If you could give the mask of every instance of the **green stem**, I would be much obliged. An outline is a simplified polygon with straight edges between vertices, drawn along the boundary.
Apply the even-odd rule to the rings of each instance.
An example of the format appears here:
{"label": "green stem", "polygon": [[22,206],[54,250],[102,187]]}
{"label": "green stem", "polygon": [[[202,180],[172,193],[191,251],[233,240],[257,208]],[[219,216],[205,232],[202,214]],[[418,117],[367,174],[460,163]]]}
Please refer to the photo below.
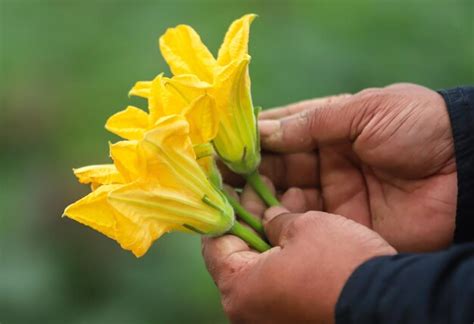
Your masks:
{"label": "green stem", "polygon": [[265,234],[264,230],[263,225],[260,220],[249,212],[235,199],[228,193],[224,190],[222,190],[223,194],[224,194],[236,213],[238,214],[240,219],[242,220],[256,231],[265,238]]}
{"label": "green stem", "polygon": [[234,224],[228,232],[240,238],[246,242],[251,247],[259,252],[263,252],[270,249],[272,247],[262,239],[254,232],[250,229],[244,226],[237,221],[236,220]]}
{"label": "green stem", "polygon": [[279,202],[267,186],[263,181],[258,171],[258,170],[255,171],[246,176],[247,181],[263,200],[268,206],[276,206],[280,204]]}

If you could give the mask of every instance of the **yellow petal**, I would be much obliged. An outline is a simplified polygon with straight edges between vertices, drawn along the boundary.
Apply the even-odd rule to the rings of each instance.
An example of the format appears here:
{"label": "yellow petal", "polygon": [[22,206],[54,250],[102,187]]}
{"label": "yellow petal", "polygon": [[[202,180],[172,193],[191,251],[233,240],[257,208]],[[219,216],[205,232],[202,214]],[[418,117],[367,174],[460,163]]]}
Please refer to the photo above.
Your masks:
{"label": "yellow petal", "polygon": [[152,129],[145,134],[145,141],[150,143],[157,147],[166,151],[174,151],[179,152],[185,156],[189,156],[195,159],[195,157],[191,142],[189,139],[189,124],[183,116],[179,115],[169,115],[161,118],[157,121]]}
{"label": "yellow petal", "polygon": [[233,212],[229,215],[225,216],[218,210],[202,201],[202,197],[195,197],[188,195],[162,187],[156,183],[148,182],[144,183],[132,183],[116,190],[109,195],[109,201],[116,210],[120,210],[123,215],[135,223],[142,224],[145,220],[160,228],[179,230],[183,228],[192,229],[199,233],[208,234],[221,234],[228,230],[233,222]]}
{"label": "yellow petal", "polygon": [[125,110],[119,112],[111,116],[107,121],[105,127],[107,130],[123,138],[131,140],[139,140],[143,138],[144,133],[149,127],[149,117],[147,113],[142,110],[132,106],[128,106]]}
{"label": "yellow petal", "polygon": [[248,14],[234,21],[229,28],[225,36],[224,41],[219,50],[218,57],[218,65],[224,66],[230,63],[235,60],[240,60],[244,58],[248,53],[248,47],[250,26],[252,22],[258,15],[252,14]]}
{"label": "yellow petal", "polygon": [[64,213],[66,216],[94,229],[110,238],[116,240],[125,250],[130,250],[138,257],[143,255],[149,248],[153,241],[168,230],[165,228],[158,228],[153,224],[147,224],[147,222],[140,223],[136,223],[125,217],[113,207],[108,201],[108,197],[111,192],[123,186],[121,185],[104,185],[83,198],[67,207]]}
{"label": "yellow petal", "polygon": [[[219,201],[219,195],[211,186],[204,172],[196,161],[196,157],[192,143],[189,137],[189,125],[185,118],[179,115],[172,115],[160,119],[155,128],[149,131],[145,135],[145,139],[142,143],[143,151],[146,157],[147,163],[159,164],[160,163],[166,166],[166,172],[162,172],[161,176],[166,176],[175,179],[174,182],[184,190],[193,192],[201,198],[205,195],[214,200]],[[148,177],[151,178],[155,172],[149,172]],[[161,182],[161,178],[157,179]]]}
{"label": "yellow petal", "polygon": [[175,114],[181,114],[188,105],[198,97],[206,93],[211,87],[211,85],[198,79],[196,75],[179,75],[170,79],[166,79],[164,83],[166,90],[165,95],[163,99],[164,103],[164,111],[166,115]]}
{"label": "yellow petal", "polygon": [[147,99],[148,99],[151,93],[151,86],[152,82],[150,81],[138,81],[129,92],[129,96],[131,95],[141,97]]}
{"label": "yellow petal", "polygon": [[219,119],[214,99],[208,95],[204,95],[199,97],[192,102],[186,110],[184,114],[190,125],[190,135],[193,145],[210,142],[216,136],[219,124]]}
{"label": "yellow petal", "polygon": [[185,74],[194,74],[200,79],[207,82],[212,83],[213,77],[213,71],[216,65],[216,61],[206,46],[202,42],[198,34],[190,26],[184,25],[179,25],[174,28],[169,28],[164,35],[160,37],[159,43],[161,52],[165,60],[169,65],[171,70],[174,75]]}
{"label": "yellow petal", "polygon": [[92,165],[79,168],[72,170],[80,183],[87,184],[114,184],[118,184],[123,183],[123,179],[114,164],[103,164],[101,165]]}
{"label": "yellow petal", "polygon": [[109,145],[110,151],[110,155],[114,162],[114,164],[126,182],[129,182],[134,180],[145,174],[146,170],[146,166],[143,165],[143,161],[140,157],[139,147],[137,141],[121,141]]}
{"label": "yellow petal", "polygon": [[163,103],[163,98],[165,91],[164,83],[166,79],[161,73],[152,81],[151,88],[151,94],[148,100],[148,108],[150,115],[150,119],[151,123],[157,122],[156,120],[165,115]]}
{"label": "yellow petal", "polygon": [[117,222],[115,229],[118,241],[123,249],[131,250],[136,257],[141,257],[146,253],[154,241],[171,230],[165,227],[145,219],[143,219],[142,223],[134,223],[125,217],[121,217],[121,221]]}
{"label": "yellow petal", "polygon": [[111,208],[107,201],[107,195],[111,190],[119,187],[121,185],[104,185],[81,199],[70,205],[64,210],[64,215],[96,230],[112,239],[116,239],[115,230],[115,210]]}
{"label": "yellow petal", "polygon": [[222,69],[216,77],[215,86],[211,94],[215,99],[217,108],[221,117],[221,124],[217,135],[213,142],[217,153],[233,171],[242,174],[247,174],[255,170],[260,160],[259,146],[257,132],[256,120],[253,107],[250,89],[250,80],[248,72],[248,66],[250,58],[248,54],[243,60],[233,62]]}
{"label": "yellow petal", "polygon": [[148,100],[148,108],[150,115],[149,119],[151,124],[152,124],[159,118],[165,115],[163,105],[165,88],[164,87],[164,83],[167,78],[164,77],[162,73],[155,77],[152,81],[140,81],[136,83],[134,87],[130,90],[129,95],[134,95],[142,97]]}
{"label": "yellow petal", "polygon": [[[169,82],[176,86],[181,92],[185,92],[194,91],[194,97],[195,97],[203,93],[203,90],[209,90],[212,86],[210,83],[200,80],[196,75],[192,74],[182,74],[171,77],[173,78],[169,79]],[[190,97],[188,101],[192,99]]]}

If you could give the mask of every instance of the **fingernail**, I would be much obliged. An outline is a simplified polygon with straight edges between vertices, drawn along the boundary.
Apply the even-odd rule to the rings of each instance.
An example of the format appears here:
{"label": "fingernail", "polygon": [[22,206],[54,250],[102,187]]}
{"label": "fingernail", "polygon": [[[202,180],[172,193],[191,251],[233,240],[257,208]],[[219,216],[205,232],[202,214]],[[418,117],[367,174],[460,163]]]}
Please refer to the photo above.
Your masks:
{"label": "fingernail", "polygon": [[280,128],[280,121],[276,120],[261,120],[257,123],[259,124],[260,135],[263,137],[268,137],[273,135],[279,132]]}
{"label": "fingernail", "polygon": [[279,215],[287,213],[289,213],[289,211],[285,208],[281,206],[274,206],[276,207],[271,207],[264,212],[264,214],[263,218],[264,222],[268,222]]}

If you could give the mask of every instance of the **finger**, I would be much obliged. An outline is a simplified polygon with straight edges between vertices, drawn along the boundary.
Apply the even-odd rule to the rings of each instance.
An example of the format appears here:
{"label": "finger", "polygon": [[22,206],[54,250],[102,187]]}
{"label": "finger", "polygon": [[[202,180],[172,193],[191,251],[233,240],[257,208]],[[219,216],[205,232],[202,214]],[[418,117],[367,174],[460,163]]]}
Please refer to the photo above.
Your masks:
{"label": "finger", "polygon": [[346,97],[350,96],[350,94],[342,94],[338,95],[320,98],[316,98],[302,101],[294,103],[281,107],[274,108],[262,111],[259,115],[259,119],[263,120],[266,119],[278,119],[292,115],[300,112],[304,110],[326,105],[336,100]]}
{"label": "finger", "polygon": [[[313,152],[304,152],[306,153],[282,154],[264,153],[262,156],[262,161],[260,165],[260,173],[271,179],[277,189],[285,190],[291,187],[295,187],[306,188],[319,186],[319,159],[317,153]],[[242,187],[245,183],[245,179],[229,170],[227,167],[219,165],[224,181],[229,184],[235,187]]]}
{"label": "finger", "polygon": [[266,208],[265,204],[254,190],[248,185],[246,185],[241,195],[241,203],[244,208],[252,214],[257,217],[261,219]]}
{"label": "finger", "polygon": [[303,191],[304,195],[305,195],[307,208],[306,211],[312,210],[321,211],[323,210],[323,200],[322,198],[320,189],[308,188],[310,189],[303,189]]}
{"label": "finger", "polygon": [[224,235],[216,238],[206,237],[202,237],[202,253],[208,270],[215,282],[219,286],[222,279],[230,275],[231,272],[234,271],[259,255],[260,254],[250,249],[246,243],[238,237],[231,235]]}
{"label": "finger", "polygon": [[[264,217],[263,214],[267,207],[265,203],[250,185],[246,184],[242,193],[241,198],[241,202],[245,209],[246,209],[254,215],[260,218]],[[270,180],[266,176],[262,176],[263,181],[269,189],[272,194],[275,195],[275,188]]]}
{"label": "finger", "polygon": [[261,174],[269,177],[278,189],[286,190],[290,187],[298,187],[302,188],[319,186],[319,160],[316,152],[304,152],[306,153],[283,154],[273,154],[271,153],[263,155],[260,170]]}
{"label": "finger", "polygon": [[287,190],[282,196],[280,201],[282,206],[283,206],[288,210],[293,213],[302,213],[307,210],[307,206],[306,197],[304,193],[301,189],[293,187]]}
{"label": "finger", "polygon": [[370,118],[365,118],[367,105],[364,96],[350,96],[333,102],[327,105],[301,111],[302,112],[277,120],[260,120],[259,124],[262,146],[265,149],[270,151],[287,153],[311,151],[318,147],[318,143],[331,143],[343,141],[351,141],[355,139],[366,124]]}
{"label": "finger", "polygon": [[268,239],[273,246],[283,246],[285,243],[285,238],[282,234],[289,225],[299,214],[292,214],[289,210],[282,206],[275,207],[271,207],[265,211],[263,221],[266,235]]}

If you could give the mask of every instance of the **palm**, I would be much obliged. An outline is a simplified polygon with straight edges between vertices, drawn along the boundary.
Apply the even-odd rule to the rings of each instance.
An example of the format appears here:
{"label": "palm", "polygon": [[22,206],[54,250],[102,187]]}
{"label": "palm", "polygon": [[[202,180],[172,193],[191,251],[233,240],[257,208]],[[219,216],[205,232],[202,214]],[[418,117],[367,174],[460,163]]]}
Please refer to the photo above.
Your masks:
{"label": "palm", "polygon": [[[274,163],[268,167],[270,179],[288,179],[276,185],[281,189],[291,186],[321,188],[322,204],[317,205],[326,211],[348,217],[374,229],[400,251],[424,251],[438,249],[447,245],[452,241],[456,206],[456,170],[450,122],[444,101],[438,93],[420,86],[407,84],[398,84],[381,89],[368,89],[352,96],[333,97],[308,101],[269,111],[263,118],[279,119],[279,132],[271,128],[261,128],[263,147],[272,151],[286,153],[279,159],[286,161],[284,171]],[[320,169],[316,181],[310,176],[311,164],[313,169]],[[287,153],[309,151],[313,152],[297,155]],[[289,165],[297,165],[290,169]]]}
{"label": "palm", "polygon": [[346,147],[320,148],[320,157],[321,187],[324,209],[329,212],[346,216],[355,220],[375,230],[391,244],[400,251],[419,251],[434,250],[447,245],[451,241],[455,208],[456,176],[454,172],[444,174],[437,173],[422,179],[405,179],[391,175],[384,171],[357,160],[354,153]]}

